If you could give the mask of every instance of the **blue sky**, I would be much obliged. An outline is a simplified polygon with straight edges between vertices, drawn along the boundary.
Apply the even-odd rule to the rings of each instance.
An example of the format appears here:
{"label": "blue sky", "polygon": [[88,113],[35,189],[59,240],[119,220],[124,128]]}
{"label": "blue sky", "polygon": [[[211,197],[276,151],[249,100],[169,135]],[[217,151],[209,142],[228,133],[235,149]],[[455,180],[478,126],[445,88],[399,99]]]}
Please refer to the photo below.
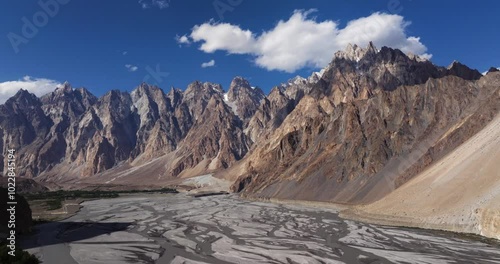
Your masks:
{"label": "blue sky", "polygon": [[[435,64],[446,66],[456,59],[483,72],[491,66],[500,67],[500,40],[498,14],[500,10],[500,1],[418,1],[414,0],[354,1],[335,1],[323,0],[305,1],[283,0],[270,1],[250,0],[84,0],[53,0],[27,1],[4,1],[0,6],[0,101],[22,85],[38,95],[51,89],[53,85],[67,80],[75,87],[85,87],[98,96],[111,89],[131,90],[143,81],[158,85],[167,91],[173,86],[183,89],[194,80],[221,83],[226,90],[233,76],[247,77],[253,85],[259,86],[267,92],[274,86],[296,75],[307,76],[327,63],[336,51],[349,41],[363,44],[371,37],[378,44],[385,44],[430,57]],[[23,30],[26,20],[33,24],[37,34]],[[39,3],[50,3],[48,12]]]}

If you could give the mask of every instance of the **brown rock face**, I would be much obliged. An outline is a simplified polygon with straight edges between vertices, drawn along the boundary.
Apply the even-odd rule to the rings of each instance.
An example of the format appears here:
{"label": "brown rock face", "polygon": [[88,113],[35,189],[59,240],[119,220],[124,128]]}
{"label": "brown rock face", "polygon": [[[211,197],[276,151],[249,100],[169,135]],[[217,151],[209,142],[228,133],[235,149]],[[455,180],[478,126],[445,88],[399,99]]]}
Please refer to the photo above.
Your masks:
{"label": "brown rock face", "polygon": [[320,80],[324,72],[325,71],[315,72],[307,79],[297,76],[280,85],[273,88],[268,96],[264,98],[245,128],[245,132],[252,142],[259,142],[263,136],[263,138],[267,138],[269,134],[279,127],[286,117],[295,107],[302,98],[311,91],[312,87]]}
{"label": "brown rock face", "polygon": [[0,135],[2,135],[2,141],[0,145],[2,149],[0,165],[5,168],[3,165],[4,159],[3,153],[6,153],[7,149],[18,149],[16,153],[19,157],[18,162],[25,165],[18,169],[18,173],[29,177],[33,177],[43,170],[43,161],[40,161],[38,153],[41,148],[46,144],[45,140],[51,129],[54,123],[50,118],[45,115],[42,109],[42,104],[37,97],[24,90],[20,90],[17,94],[8,100],[5,104],[0,106]]}
{"label": "brown rock face", "polygon": [[[68,83],[39,99],[26,91],[22,90],[0,107],[0,134],[2,138],[0,145],[5,152],[6,148],[15,148],[19,155],[17,164],[19,175],[30,178],[39,177],[44,180],[65,181],[72,178],[99,175],[113,168],[129,167],[145,165],[155,159],[169,155],[176,160],[169,166],[164,166],[159,172],[162,176],[170,177],[177,176],[184,171],[196,167],[199,172],[226,168],[244,156],[250,147],[250,143],[243,131],[243,122],[224,101],[224,91],[219,84],[193,82],[184,92],[174,88],[167,95],[158,87],[142,84],[130,93],[113,90],[98,99],[83,88],[74,90]],[[242,113],[249,113],[255,110],[242,111],[247,99],[253,104],[258,100],[244,96],[257,96],[261,91],[241,84],[232,86],[233,101],[241,103]]]}
{"label": "brown rock face", "polygon": [[260,137],[264,137],[275,129],[279,127],[288,114],[295,108],[294,100],[285,95],[280,87],[274,87],[271,91],[267,98],[264,98],[247,125],[245,132],[253,143],[260,141]]}
{"label": "brown rock face", "polygon": [[178,141],[182,137],[182,133],[180,129],[176,124],[177,122],[170,99],[160,88],[145,84],[141,84],[138,88],[131,92],[131,96],[135,115],[138,116],[138,129],[136,133],[136,144],[134,149],[131,154],[131,159],[134,159],[142,155],[141,159],[146,160],[156,157],[169,152],[175,149]]}
{"label": "brown rock face", "polygon": [[132,103],[130,94],[114,90],[109,92],[97,101],[82,117],[78,122],[73,123],[72,130],[67,140],[70,144],[66,151],[69,160],[65,161],[76,166],[83,166],[80,176],[87,176],[102,172],[114,166],[120,161],[127,160],[135,144],[135,130],[136,132],[135,114],[131,108]]}
{"label": "brown rock face", "polygon": [[475,80],[478,76],[468,68],[459,71],[435,67],[430,62],[408,57],[399,51],[383,47],[379,52],[369,46],[360,58],[352,52],[339,53],[326,70],[321,79],[312,89],[309,96],[305,96],[277,129],[267,139],[260,142],[244,160],[246,171],[234,185],[233,190],[242,190],[243,195],[255,197],[332,201],[344,203],[365,203],[381,198],[460,144],[482,128],[498,111],[498,87],[492,79],[488,81],[468,81],[455,75]]}
{"label": "brown rock face", "polygon": [[209,171],[228,167],[245,155],[249,148],[249,143],[242,130],[242,124],[223,101],[221,96],[218,94],[209,99],[206,109],[194,125],[186,137],[181,143],[176,155],[178,161],[172,165],[172,175],[176,176],[181,173],[184,169],[193,167],[203,162],[203,171]]}
{"label": "brown rock face", "polygon": [[454,61],[448,68],[448,74],[451,75],[457,76],[463,79],[468,80],[476,80],[482,77],[482,75],[479,71],[475,70],[473,70],[462,64],[456,61]]}
{"label": "brown rock face", "polygon": [[248,122],[250,118],[254,115],[261,102],[261,100],[265,98],[265,96],[261,89],[257,87],[251,87],[248,81],[241,77],[237,77],[232,80],[228,93],[225,96],[226,103],[230,106],[233,111],[243,122],[245,126]]}

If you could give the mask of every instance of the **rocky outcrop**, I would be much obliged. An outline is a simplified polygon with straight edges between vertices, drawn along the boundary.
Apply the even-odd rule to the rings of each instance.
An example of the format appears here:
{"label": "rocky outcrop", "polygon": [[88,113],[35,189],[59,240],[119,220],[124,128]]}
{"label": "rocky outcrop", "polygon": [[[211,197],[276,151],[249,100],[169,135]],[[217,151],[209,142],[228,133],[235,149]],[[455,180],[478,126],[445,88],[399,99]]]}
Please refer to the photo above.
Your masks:
{"label": "rocky outcrop", "polygon": [[148,160],[152,158],[160,156],[175,149],[179,140],[183,137],[181,129],[177,126],[177,122],[171,100],[160,88],[148,85],[143,83],[131,93],[134,114],[138,117],[137,131],[131,131],[131,133],[135,133],[134,140],[136,140],[135,147],[132,152],[130,158],[134,159],[140,156],[144,160]]}
{"label": "rocky outcrop", "polygon": [[453,75],[461,78],[467,80],[476,80],[482,77],[482,75],[479,71],[470,69],[470,68],[465,65],[460,63],[460,62],[455,61],[450,65],[448,66],[447,70],[449,75]]}
{"label": "rocky outcrop", "polygon": [[491,73],[500,71],[499,69],[494,67],[490,67],[490,68],[487,72],[487,73]]}
{"label": "rocky outcrop", "polygon": [[261,137],[266,138],[272,132],[279,127],[289,113],[293,111],[299,101],[307,94],[309,94],[313,86],[320,81],[324,73],[324,69],[319,72],[315,72],[308,78],[297,76],[273,88],[267,97],[263,98],[260,105],[245,127],[245,132],[252,142],[259,142]]}
{"label": "rocky outcrop", "polygon": [[472,136],[491,120],[498,110],[494,105],[498,100],[498,86],[467,80],[462,77],[475,80],[478,76],[470,69],[454,70],[437,67],[426,61],[408,57],[401,51],[383,47],[379,52],[372,45],[360,51],[358,47],[352,47],[343,52],[338,53],[321,78],[275,131],[259,143],[242,162],[246,172],[240,172],[240,179],[233,185],[233,190],[241,190],[244,196],[267,198],[331,201],[343,203],[365,203],[379,199],[389,193]]}
{"label": "rocky outcrop", "polygon": [[46,162],[39,159],[39,152],[46,143],[46,138],[49,134],[54,123],[49,117],[44,114],[41,101],[34,95],[25,90],[21,90],[9,100],[8,99],[4,105],[0,105],[0,134],[3,136],[1,145],[2,149],[0,165],[5,168],[3,165],[4,159],[3,153],[7,153],[7,149],[14,149],[19,150],[15,153],[20,157],[23,166],[18,168],[18,173],[30,177],[34,177],[44,170]]}
{"label": "rocky outcrop", "polygon": [[261,89],[257,87],[251,87],[248,81],[241,77],[235,77],[231,83],[227,94],[224,94],[224,100],[231,108],[235,115],[237,115],[243,122],[245,127],[248,122],[250,118],[254,115],[261,102],[261,100],[265,98],[265,96]]}
{"label": "rocky outcrop", "polygon": [[[175,162],[161,168],[161,174],[167,177],[175,177],[185,170],[196,167],[204,171],[211,171],[222,168],[226,168],[244,156],[252,143],[243,132],[244,121],[231,108],[224,100],[224,91],[219,84],[194,82],[184,91],[173,88],[167,95],[160,88],[143,83],[130,93],[113,90],[98,99],[83,88],[75,89],[67,83],[39,99],[26,91],[22,90],[0,107],[0,133],[2,137],[0,144],[5,154],[5,148],[15,148],[18,154],[18,174],[23,177],[41,179],[51,181],[64,181],[98,175],[115,168],[141,166],[166,155],[171,155]],[[261,89],[248,87],[245,80],[236,78],[230,92],[232,100],[243,108],[248,106],[249,110],[241,112],[242,117],[252,115],[263,97]]]}
{"label": "rocky outcrop", "polygon": [[271,132],[278,128],[286,117],[295,107],[295,101],[287,96],[280,87],[274,87],[266,98],[263,99],[260,105],[246,127],[245,132],[252,142],[259,142],[261,137],[266,137]]}
{"label": "rocky outcrop", "polygon": [[205,111],[195,123],[186,137],[181,143],[179,148],[176,153],[177,161],[172,165],[171,173],[174,177],[181,173],[184,169],[194,167],[203,162],[203,171],[213,171],[217,169],[226,168],[242,158],[247,152],[249,148],[249,143],[242,130],[242,126],[241,122],[227,105],[223,103],[222,97],[218,94],[210,98],[206,107],[210,111]]}

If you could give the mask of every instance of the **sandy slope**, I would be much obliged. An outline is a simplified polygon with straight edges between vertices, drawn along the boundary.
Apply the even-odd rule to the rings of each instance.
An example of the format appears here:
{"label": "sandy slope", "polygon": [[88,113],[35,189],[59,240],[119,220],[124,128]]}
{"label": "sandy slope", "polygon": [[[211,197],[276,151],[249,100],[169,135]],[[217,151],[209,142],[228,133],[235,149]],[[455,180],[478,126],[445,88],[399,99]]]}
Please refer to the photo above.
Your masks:
{"label": "sandy slope", "polygon": [[445,229],[454,231],[475,233],[494,238],[500,239],[500,114],[497,114],[494,120],[481,131],[441,160],[413,179],[384,198],[376,202],[346,213],[344,215],[374,222],[401,225],[406,225],[427,228]]}

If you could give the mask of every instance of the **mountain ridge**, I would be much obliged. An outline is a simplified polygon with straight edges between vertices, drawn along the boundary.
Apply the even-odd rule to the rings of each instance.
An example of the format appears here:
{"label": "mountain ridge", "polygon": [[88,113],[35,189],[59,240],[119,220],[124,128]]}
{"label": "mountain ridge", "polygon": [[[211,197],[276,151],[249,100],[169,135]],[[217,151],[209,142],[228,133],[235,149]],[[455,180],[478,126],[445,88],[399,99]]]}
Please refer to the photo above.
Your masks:
{"label": "mountain ridge", "polygon": [[[226,92],[220,84],[194,81],[184,91],[172,87],[168,93],[158,87],[142,83],[129,93],[113,90],[98,98],[84,88],[73,89],[67,82],[53,92],[38,98],[23,89],[0,107],[1,148],[12,147],[19,149],[19,173],[27,178],[66,183],[68,187],[79,184],[166,185],[176,183],[183,178],[211,173],[234,182],[232,189],[249,197],[315,200],[348,203],[366,203],[380,198],[405,183],[424,168],[456,147],[477,132],[489,121],[496,110],[493,106],[481,110],[473,105],[482,102],[495,102],[495,88],[480,80],[499,78],[493,70],[486,76],[455,61],[448,68],[436,66],[429,61],[388,47],[376,48],[371,42],[365,49],[351,44],[343,51],[336,52],[330,64],[307,78],[296,77],[272,88],[268,95],[241,77],[235,77]],[[388,173],[420,148],[422,153],[405,166],[406,176],[397,173],[385,184],[384,172]],[[384,190],[374,194],[373,186]],[[478,118],[468,120],[465,113]],[[456,124],[461,124],[459,128],[449,132]],[[420,146],[418,141],[431,142]]]}

